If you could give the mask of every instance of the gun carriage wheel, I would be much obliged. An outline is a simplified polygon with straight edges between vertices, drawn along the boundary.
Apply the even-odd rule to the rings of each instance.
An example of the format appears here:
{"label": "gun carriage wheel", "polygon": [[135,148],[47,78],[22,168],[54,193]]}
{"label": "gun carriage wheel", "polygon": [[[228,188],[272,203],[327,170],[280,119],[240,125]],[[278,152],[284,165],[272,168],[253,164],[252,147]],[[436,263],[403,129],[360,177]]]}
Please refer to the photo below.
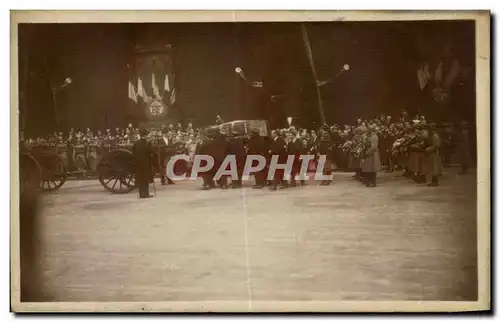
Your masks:
{"label": "gun carriage wheel", "polygon": [[19,157],[20,181],[20,194],[24,194],[22,193],[30,188],[30,190],[35,189],[39,189],[40,185],[42,181],[42,170],[40,165],[34,157],[27,153],[20,153]]}
{"label": "gun carriage wheel", "polygon": [[65,162],[59,155],[50,153],[43,153],[35,155],[36,160],[39,162],[41,168],[42,178],[40,186],[44,191],[53,191],[58,189],[66,182],[67,176],[67,170]]}
{"label": "gun carriage wheel", "polygon": [[120,194],[127,193],[135,189],[135,176],[133,166],[133,157],[130,151],[123,149],[116,149],[118,150],[113,150],[103,156],[99,161],[97,168],[98,177],[99,181],[104,188],[113,193]]}

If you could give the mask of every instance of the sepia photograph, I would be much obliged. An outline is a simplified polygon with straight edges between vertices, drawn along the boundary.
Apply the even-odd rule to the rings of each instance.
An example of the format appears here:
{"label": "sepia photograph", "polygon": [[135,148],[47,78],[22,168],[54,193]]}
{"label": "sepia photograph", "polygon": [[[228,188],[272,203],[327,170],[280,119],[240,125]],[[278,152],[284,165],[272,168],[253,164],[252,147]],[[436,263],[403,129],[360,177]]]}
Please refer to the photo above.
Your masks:
{"label": "sepia photograph", "polygon": [[11,307],[14,312],[145,312],[218,312],[473,311],[490,309],[490,15],[488,11],[397,12],[381,11],[136,11],[11,11]]}

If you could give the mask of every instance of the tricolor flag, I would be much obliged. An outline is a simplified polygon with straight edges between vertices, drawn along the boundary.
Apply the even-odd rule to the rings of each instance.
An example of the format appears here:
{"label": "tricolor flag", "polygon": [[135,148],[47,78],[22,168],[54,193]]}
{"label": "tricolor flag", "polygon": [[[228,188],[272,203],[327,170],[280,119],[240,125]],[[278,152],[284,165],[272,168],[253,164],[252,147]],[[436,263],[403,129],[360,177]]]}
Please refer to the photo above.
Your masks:
{"label": "tricolor flag", "polygon": [[140,78],[138,78],[138,83],[137,96],[142,97],[145,102],[146,100],[146,102],[150,100],[150,98],[147,93],[143,86],[142,79]]}
{"label": "tricolor flag", "polygon": [[128,95],[129,99],[133,100],[136,104],[137,103],[138,97],[136,90],[134,86],[130,80],[129,79],[128,86]]}
{"label": "tricolor flag", "polygon": [[158,87],[157,87],[154,73],[152,73],[152,83],[153,95],[154,95],[156,99],[161,100],[162,98],[159,91]]}
{"label": "tricolor flag", "polygon": [[144,95],[145,93],[143,87],[141,78],[138,78],[138,82],[137,85],[138,83],[137,92],[137,96],[142,97],[144,100]]}
{"label": "tricolor flag", "polygon": [[428,81],[431,77],[429,70],[429,66],[428,63],[426,63],[423,71],[425,79],[426,79],[428,83]]}
{"label": "tricolor flag", "polygon": [[171,93],[170,96],[170,106],[174,106],[173,105],[175,102],[176,96],[176,92],[175,88],[174,88]]}
{"label": "tricolor flag", "polygon": [[170,87],[168,74],[165,74],[165,81],[164,90],[170,92]]}
{"label": "tricolor flag", "polygon": [[419,83],[419,86],[421,90],[423,90],[426,84],[426,80],[424,74],[424,72],[422,68],[419,68],[417,71],[417,75]]}

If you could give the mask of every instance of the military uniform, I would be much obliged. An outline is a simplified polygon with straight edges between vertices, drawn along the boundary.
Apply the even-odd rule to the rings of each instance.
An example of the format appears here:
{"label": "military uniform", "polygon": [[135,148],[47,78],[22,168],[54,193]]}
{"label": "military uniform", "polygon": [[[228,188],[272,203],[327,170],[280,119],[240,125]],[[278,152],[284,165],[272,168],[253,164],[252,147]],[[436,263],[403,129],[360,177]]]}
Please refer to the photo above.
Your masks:
{"label": "military uniform", "polygon": [[379,147],[379,141],[378,136],[375,132],[371,132],[368,137],[369,142],[369,146],[363,157],[361,161],[361,171],[366,182],[367,187],[376,187],[376,177],[377,173],[380,169],[381,165]]}
{"label": "military uniform", "polygon": [[440,153],[440,148],[441,142],[438,133],[433,132],[431,133],[426,133],[426,136],[428,136],[428,143],[424,151],[424,161],[423,172],[427,179],[430,179],[430,186],[437,186],[439,177],[442,173],[442,167]]}

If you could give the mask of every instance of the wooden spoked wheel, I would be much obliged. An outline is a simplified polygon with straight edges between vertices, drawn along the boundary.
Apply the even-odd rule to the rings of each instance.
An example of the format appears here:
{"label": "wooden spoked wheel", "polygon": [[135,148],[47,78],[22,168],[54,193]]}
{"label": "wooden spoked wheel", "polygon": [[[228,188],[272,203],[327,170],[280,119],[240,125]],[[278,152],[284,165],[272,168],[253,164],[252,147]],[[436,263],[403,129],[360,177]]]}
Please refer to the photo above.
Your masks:
{"label": "wooden spoked wheel", "polygon": [[133,161],[132,154],[129,150],[114,150],[103,156],[100,160],[97,166],[98,179],[102,186],[110,192],[118,194],[123,194],[131,191],[136,188],[135,179],[135,175],[133,169]]}
{"label": "wooden spoked wheel", "polygon": [[42,180],[40,184],[41,188],[45,191],[53,191],[58,189],[66,182],[67,176],[67,172],[66,165],[64,161],[59,155],[55,154],[47,154],[45,155],[40,155],[38,159],[42,170]]}
{"label": "wooden spoked wheel", "polygon": [[28,190],[39,189],[42,178],[42,170],[40,165],[36,159],[30,155],[26,153],[21,153],[19,158],[20,190],[20,194],[22,194]]}

